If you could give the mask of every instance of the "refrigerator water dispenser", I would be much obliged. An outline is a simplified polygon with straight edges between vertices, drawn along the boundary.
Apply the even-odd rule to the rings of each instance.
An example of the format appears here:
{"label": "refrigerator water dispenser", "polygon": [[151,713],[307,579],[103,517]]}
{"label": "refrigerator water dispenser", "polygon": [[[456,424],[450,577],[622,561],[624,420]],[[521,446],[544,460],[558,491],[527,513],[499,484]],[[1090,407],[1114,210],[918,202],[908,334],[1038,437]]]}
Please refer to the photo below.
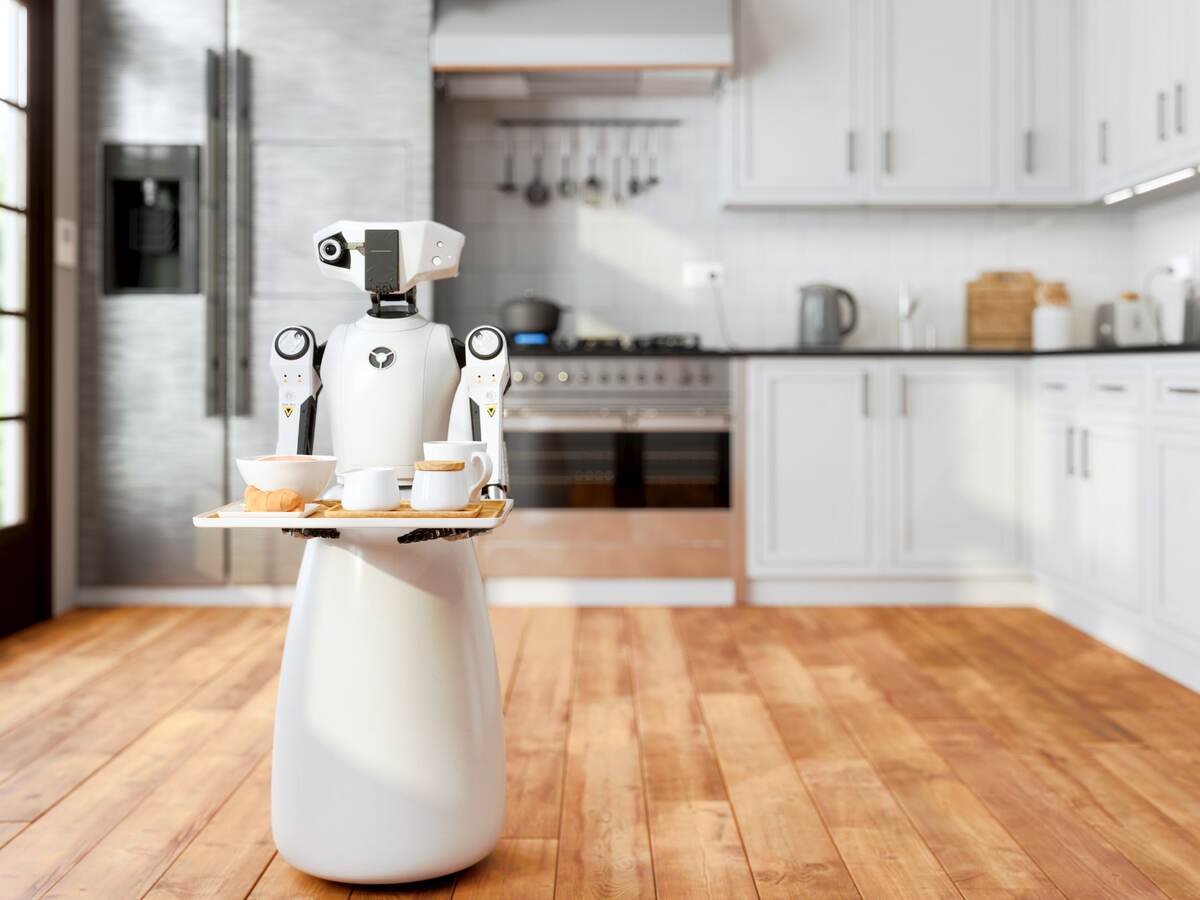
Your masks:
{"label": "refrigerator water dispenser", "polygon": [[199,292],[199,147],[174,145],[106,145],[104,149],[104,293],[194,294]]}

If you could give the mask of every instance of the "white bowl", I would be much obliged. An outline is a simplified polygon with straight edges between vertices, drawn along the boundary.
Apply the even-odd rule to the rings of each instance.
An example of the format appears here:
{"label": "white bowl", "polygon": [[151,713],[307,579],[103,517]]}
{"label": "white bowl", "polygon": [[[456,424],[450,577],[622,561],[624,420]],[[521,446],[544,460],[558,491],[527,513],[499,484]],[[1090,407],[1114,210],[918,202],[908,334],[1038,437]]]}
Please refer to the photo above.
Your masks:
{"label": "white bowl", "polygon": [[240,457],[236,460],[238,469],[246,483],[264,491],[290,489],[298,493],[307,502],[317,499],[327,488],[333,476],[336,465],[336,456],[278,456],[272,455],[259,457]]}

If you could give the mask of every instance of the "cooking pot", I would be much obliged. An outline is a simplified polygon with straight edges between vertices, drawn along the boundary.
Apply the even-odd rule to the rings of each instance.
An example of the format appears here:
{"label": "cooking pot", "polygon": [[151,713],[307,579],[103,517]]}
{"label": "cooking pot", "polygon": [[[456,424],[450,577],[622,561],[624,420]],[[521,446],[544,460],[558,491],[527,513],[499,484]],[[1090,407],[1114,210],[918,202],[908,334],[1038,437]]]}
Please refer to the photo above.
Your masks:
{"label": "cooking pot", "polygon": [[[562,310],[560,306],[550,299],[530,295],[506,301],[501,309],[501,325],[516,343],[546,343],[558,329]],[[545,336],[545,341],[522,341],[520,335]]]}

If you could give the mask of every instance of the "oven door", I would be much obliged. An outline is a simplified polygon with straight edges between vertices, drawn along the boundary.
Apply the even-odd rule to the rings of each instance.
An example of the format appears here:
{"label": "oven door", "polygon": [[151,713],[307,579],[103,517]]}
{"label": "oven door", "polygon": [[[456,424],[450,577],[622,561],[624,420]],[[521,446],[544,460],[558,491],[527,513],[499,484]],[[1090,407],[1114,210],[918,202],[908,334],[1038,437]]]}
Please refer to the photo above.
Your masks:
{"label": "oven door", "polygon": [[588,411],[555,410],[507,416],[505,425],[510,491],[524,509],[728,509],[730,493],[729,452],[729,418],[726,410],[660,410]]}

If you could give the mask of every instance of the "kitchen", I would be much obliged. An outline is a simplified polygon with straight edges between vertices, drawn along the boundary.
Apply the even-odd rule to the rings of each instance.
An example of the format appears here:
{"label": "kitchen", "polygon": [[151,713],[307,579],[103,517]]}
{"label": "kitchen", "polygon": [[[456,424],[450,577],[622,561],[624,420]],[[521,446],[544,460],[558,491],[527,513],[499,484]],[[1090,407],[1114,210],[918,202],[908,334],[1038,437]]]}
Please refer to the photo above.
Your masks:
{"label": "kitchen", "polygon": [[[1190,540],[1200,522],[1200,72],[1189,51],[1200,17],[1186,0],[851,0],[710,0],[688,4],[375,0],[341,8],[263,0],[223,4],[3,0],[0,213],[0,555],[14,585],[0,644],[0,892],[6,896],[351,896],[392,881],[387,896],[967,896],[1193,896],[1200,888],[1195,742],[1200,713],[1200,571]],[[466,236],[459,259],[390,291],[464,342],[465,373],[490,358],[474,340],[481,325],[503,333],[509,389],[473,413],[503,431],[484,502],[507,501],[495,523],[430,530],[424,551],[478,562],[478,616],[468,624],[413,596],[411,626],[363,616],[353,588],[375,563],[315,577],[316,547],[353,547],[358,521],[238,527],[246,461],[264,453],[339,456],[334,360],[317,361],[306,408],[279,393],[270,340],[302,326],[320,347],[368,304],[321,265],[355,269],[382,223],[428,221]],[[464,850],[432,810],[381,801],[417,769],[498,789],[495,834]],[[328,764],[378,781],[367,808],[305,796]],[[508,765],[495,780],[463,750],[416,760],[433,735],[501,742]],[[500,728],[406,704],[418,689],[454,708],[495,707]],[[453,676],[432,677],[450,643],[463,646]],[[325,582],[343,593],[305,614]],[[317,741],[296,752],[294,720]]]}

